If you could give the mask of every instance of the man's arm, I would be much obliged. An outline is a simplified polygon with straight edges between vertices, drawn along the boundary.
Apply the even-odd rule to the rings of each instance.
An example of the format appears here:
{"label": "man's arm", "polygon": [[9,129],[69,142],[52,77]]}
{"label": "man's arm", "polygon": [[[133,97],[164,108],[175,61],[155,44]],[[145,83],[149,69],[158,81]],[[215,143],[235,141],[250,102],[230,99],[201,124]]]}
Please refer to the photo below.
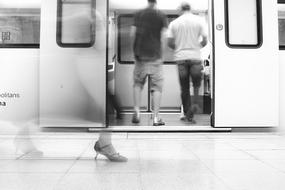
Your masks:
{"label": "man's arm", "polygon": [[137,12],[134,14],[134,18],[133,23],[131,27],[130,34],[131,44],[134,45],[137,31],[137,27],[139,26],[139,12]]}
{"label": "man's arm", "polygon": [[174,50],[175,48],[175,42],[174,38],[172,38],[168,37],[167,42],[168,40],[168,47],[169,47]]}
{"label": "man's arm", "polygon": [[173,26],[171,22],[168,28],[167,35],[167,41],[168,47],[174,50],[175,48],[175,40],[174,35],[172,29]]}
{"label": "man's arm", "polygon": [[136,30],[137,30],[135,26],[131,26],[130,35],[131,41],[134,42],[134,39],[136,34]]}
{"label": "man's arm", "polygon": [[208,41],[208,39],[206,30],[207,26],[206,28],[206,23],[202,21],[201,23],[201,27],[200,34],[202,38],[201,42],[200,40],[200,44],[203,48],[204,47],[207,45]]}
{"label": "man's arm", "polygon": [[202,39],[200,43],[202,47],[205,47],[207,45],[208,41],[207,35],[202,35]]}

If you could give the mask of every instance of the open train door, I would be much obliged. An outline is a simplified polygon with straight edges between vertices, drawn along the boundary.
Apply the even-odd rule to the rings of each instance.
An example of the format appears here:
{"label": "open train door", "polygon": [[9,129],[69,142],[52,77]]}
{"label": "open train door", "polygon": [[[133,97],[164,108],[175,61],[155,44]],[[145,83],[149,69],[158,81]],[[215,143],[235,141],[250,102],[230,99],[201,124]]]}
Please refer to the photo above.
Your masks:
{"label": "open train door", "polygon": [[278,72],[278,44],[277,5],[274,1],[262,0],[212,0],[213,13],[214,59],[214,127],[267,127],[278,126],[278,87],[279,83]]}
{"label": "open train door", "polygon": [[107,31],[107,5],[108,1],[104,0],[42,0],[41,19],[40,64],[40,125],[43,127],[106,127],[106,87]]}

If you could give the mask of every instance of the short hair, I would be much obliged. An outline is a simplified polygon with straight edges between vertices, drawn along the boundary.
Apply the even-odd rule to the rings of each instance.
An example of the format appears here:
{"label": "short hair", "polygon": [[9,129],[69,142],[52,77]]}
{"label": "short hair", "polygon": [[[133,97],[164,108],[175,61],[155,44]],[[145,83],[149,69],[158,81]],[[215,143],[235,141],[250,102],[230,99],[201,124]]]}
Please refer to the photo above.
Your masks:
{"label": "short hair", "polygon": [[180,7],[181,10],[184,11],[190,11],[191,9],[191,7],[189,3],[185,2],[183,2]]}
{"label": "short hair", "polygon": [[157,1],[155,0],[148,0],[149,3],[157,3]]}

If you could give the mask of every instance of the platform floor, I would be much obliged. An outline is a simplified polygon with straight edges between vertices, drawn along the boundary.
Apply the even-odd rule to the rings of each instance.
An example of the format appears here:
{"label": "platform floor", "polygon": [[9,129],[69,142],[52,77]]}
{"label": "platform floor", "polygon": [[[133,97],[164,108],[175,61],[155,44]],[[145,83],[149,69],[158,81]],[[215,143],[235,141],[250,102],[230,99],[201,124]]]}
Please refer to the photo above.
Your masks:
{"label": "platform floor", "polygon": [[128,163],[111,163],[102,156],[95,162],[92,146],[99,135],[95,133],[46,133],[38,132],[31,136],[37,147],[44,152],[43,156],[35,155],[31,153],[24,154],[20,152],[15,153],[14,134],[0,134],[0,190],[7,190],[136,190],[244,190],[284,190],[285,184],[285,142],[284,137],[278,133],[178,133],[156,134],[148,133],[141,134],[133,133],[113,133],[113,142],[119,152],[129,158]]}

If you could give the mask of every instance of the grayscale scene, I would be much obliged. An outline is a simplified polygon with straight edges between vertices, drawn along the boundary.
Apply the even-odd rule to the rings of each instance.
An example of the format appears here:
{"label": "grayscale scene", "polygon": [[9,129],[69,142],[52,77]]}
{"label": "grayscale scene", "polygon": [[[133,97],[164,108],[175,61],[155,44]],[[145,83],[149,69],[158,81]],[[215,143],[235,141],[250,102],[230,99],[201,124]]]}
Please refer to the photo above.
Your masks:
{"label": "grayscale scene", "polygon": [[57,0],[0,0],[0,190],[189,190],[285,190],[285,4],[285,0],[271,1],[263,0]]}

